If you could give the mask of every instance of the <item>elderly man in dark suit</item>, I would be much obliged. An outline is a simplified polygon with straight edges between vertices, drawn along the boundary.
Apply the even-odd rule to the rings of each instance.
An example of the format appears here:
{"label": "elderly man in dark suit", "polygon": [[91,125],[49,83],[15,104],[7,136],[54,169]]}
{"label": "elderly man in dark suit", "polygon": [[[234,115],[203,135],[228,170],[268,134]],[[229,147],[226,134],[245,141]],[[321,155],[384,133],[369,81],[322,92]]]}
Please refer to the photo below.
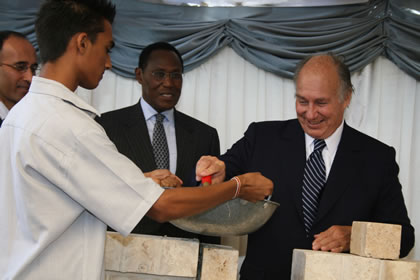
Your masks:
{"label": "elderly man in dark suit", "polygon": [[331,54],[312,56],[302,61],[295,73],[297,119],[282,121],[270,121],[251,124],[242,139],[237,142],[219,159],[208,156],[203,157],[197,164],[197,178],[213,174],[213,181],[220,181],[244,172],[258,171],[275,182],[272,200],[279,202],[280,206],[266,224],[256,232],[249,235],[246,257],[241,269],[241,279],[259,280],[266,279],[290,279],[293,248],[298,248],[338,252],[348,252],[352,221],[368,221],[398,224],[402,225],[401,257],[406,256],[414,245],[414,229],[410,224],[398,177],[399,168],[396,162],[394,149],[348,126],[344,121],[344,111],[350,102],[353,89],[348,68],[339,58]]}
{"label": "elderly man in dark suit", "polygon": [[[220,155],[220,148],[217,130],[175,109],[175,106],[180,98],[183,78],[183,60],[178,50],[168,43],[159,42],[147,46],[142,52],[139,58],[139,66],[135,71],[137,80],[142,86],[142,97],[138,103],[132,106],[103,114],[98,121],[104,128],[108,136],[115,144],[120,152],[132,160],[142,171],[156,179],[161,180],[160,185],[175,186],[182,184],[189,186],[197,185],[195,178],[195,164],[202,155]],[[220,243],[220,238],[201,236],[180,230],[169,223],[160,224],[146,217],[134,228],[133,233],[164,235],[175,237],[196,238],[208,243]],[[165,138],[157,144],[156,126],[158,115],[160,115],[164,132],[161,136]],[[165,156],[161,157],[164,150]]]}

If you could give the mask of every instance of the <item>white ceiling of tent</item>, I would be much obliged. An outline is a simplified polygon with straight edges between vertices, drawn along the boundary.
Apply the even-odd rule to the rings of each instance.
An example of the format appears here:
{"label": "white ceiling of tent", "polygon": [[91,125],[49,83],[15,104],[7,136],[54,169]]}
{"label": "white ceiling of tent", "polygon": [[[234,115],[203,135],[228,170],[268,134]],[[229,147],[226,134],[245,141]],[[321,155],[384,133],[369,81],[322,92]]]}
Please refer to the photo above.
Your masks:
{"label": "white ceiling of tent", "polygon": [[143,0],[143,1],[163,4],[178,5],[198,6],[219,7],[251,6],[252,7],[272,6],[277,7],[303,7],[326,6],[340,5],[355,4],[366,3],[370,0]]}

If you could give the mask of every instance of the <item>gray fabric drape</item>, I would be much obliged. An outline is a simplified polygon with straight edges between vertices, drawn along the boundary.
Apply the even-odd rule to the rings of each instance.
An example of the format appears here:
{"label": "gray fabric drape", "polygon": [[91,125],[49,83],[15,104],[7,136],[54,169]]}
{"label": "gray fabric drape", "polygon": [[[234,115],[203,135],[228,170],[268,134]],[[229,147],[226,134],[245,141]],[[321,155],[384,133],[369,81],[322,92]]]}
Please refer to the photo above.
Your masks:
{"label": "gray fabric drape", "polygon": [[[137,65],[139,53],[146,45],[158,41],[167,41],[175,45],[183,55],[186,71],[191,70],[207,60],[228,44],[242,57],[260,68],[288,78],[292,77],[297,62],[305,56],[314,53],[331,51],[344,56],[352,72],[361,69],[381,54],[387,57],[408,74],[420,80],[420,29],[419,0],[373,0],[366,4],[327,7],[295,8],[264,7],[260,8],[246,7],[223,7],[214,8],[162,5],[142,2],[137,0],[113,0],[117,7],[117,14],[113,27],[114,38],[116,45],[111,54],[114,72],[125,77],[134,77],[134,70]],[[31,42],[35,42],[33,23],[39,1],[21,0],[0,3],[0,29],[11,29],[23,32],[28,35]]]}
{"label": "gray fabric drape", "polygon": [[389,7],[389,21],[386,21],[385,28],[385,32],[388,39],[386,43],[385,53],[388,58],[395,63],[398,67],[417,80],[420,80],[420,1],[416,0],[390,0]]}

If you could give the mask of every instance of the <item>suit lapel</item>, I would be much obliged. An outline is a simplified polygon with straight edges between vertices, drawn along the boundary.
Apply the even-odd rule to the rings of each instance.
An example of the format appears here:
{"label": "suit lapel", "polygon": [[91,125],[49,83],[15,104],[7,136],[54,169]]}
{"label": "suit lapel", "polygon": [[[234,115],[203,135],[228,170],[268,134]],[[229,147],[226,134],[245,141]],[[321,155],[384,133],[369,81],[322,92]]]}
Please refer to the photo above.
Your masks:
{"label": "suit lapel", "polygon": [[152,146],[150,140],[146,123],[142,109],[139,102],[133,106],[131,106],[128,112],[126,122],[127,128],[125,131],[130,148],[132,151],[132,159],[137,165],[141,167],[142,171],[147,172],[156,169]]}
{"label": "suit lapel", "polygon": [[355,135],[354,130],[345,124],[344,125],[343,133],[327,180],[321,199],[318,211],[318,220],[322,219],[330,210],[343,194],[347,188],[351,186],[353,178],[357,178],[357,170],[358,166],[357,162],[361,162],[358,159],[360,147],[360,144]]}
{"label": "suit lapel", "polygon": [[176,139],[177,147],[177,161],[176,176],[183,176],[186,172],[185,168],[190,165],[187,163],[191,161],[194,155],[193,153],[195,149],[194,147],[194,143],[192,135],[195,130],[190,126],[188,124],[180,113],[176,110],[174,110],[175,126]]}
{"label": "suit lapel", "polygon": [[302,201],[302,194],[303,172],[306,163],[305,140],[304,133],[300,125],[296,119],[296,125],[292,129],[294,130],[289,133],[284,133],[284,135],[289,135],[290,137],[285,138],[286,143],[283,145],[284,149],[284,153],[287,165],[285,169],[286,174],[282,174],[287,181],[288,179],[289,188],[293,197],[294,203],[299,216],[303,222]]}

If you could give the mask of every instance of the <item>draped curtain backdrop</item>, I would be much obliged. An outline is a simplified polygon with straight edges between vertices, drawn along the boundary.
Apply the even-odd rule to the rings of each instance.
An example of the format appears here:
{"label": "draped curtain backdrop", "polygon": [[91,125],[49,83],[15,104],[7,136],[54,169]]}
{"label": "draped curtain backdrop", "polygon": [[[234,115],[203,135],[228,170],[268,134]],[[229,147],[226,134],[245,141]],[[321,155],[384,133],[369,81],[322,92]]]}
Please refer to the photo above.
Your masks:
{"label": "draped curtain backdrop", "polygon": [[[352,126],[396,148],[398,162],[401,168],[400,177],[409,214],[415,228],[420,229],[420,207],[417,203],[420,197],[420,82],[420,2],[416,0],[373,0],[366,4],[327,7],[299,8],[250,7],[218,8],[173,6],[153,4],[134,0],[113,0],[117,7],[117,14],[113,27],[115,46],[112,53],[113,72],[107,71],[98,88],[92,91],[78,89],[77,93],[102,112],[130,105],[136,102],[141,95],[141,86],[133,79],[139,53],[146,45],[158,41],[167,41],[176,46],[184,57],[186,74],[181,98],[177,108],[217,128],[221,139],[222,153],[240,138],[251,121],[296,118],[294,107],[294,87],[291,79],[296,63],[307,54],[331,51],[344,56],[353,73],[352,77],[356,91],[349,109],[346,113],[346,121]],[[41,1],[29,0],[7,0],[0,3],[0,29],[10,29],[23,32],[37,48],[34,30],[34,20]],[[420,246],[416,246],[410,256],[420,260]],[[420,240],[419,229],[415,237]]]}

